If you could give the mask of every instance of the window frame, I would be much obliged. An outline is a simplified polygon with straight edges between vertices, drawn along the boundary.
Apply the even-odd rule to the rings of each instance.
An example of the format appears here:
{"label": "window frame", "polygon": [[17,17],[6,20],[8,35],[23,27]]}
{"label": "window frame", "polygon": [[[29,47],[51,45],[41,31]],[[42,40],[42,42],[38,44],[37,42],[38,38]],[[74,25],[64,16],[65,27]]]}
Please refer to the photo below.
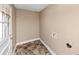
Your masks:
{"label": "window frame", "polygon": [[[0,21],[1,24],[2,22],[2,40],[0,42],[0,46],[5,43],[6,39],[7,41],[6,37],[4,40],[3,35],[4,35],[3,32],[3,24],[5,24],[6,23],[8,28],[8,32],[7,32],[9,36],[9,22],[10,16],[9,15],[5,13],[0,11],[2,14],[2,21]],[[4,14],[9,17],[7,19],[9,20],[7,22],[3,21],[3,16],[4,18],[3,14]],[[8,38],[8,40],[9,40],[9,39]]]}

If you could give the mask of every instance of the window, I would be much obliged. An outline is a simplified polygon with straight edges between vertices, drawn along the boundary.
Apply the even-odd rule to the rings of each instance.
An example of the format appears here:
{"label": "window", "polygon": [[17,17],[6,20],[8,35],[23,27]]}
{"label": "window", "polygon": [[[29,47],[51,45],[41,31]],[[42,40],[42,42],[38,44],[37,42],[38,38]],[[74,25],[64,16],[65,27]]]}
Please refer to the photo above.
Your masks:
{"label": "window", "polygon": [[0,42],[9,38],[9,16],[7,14],[0,12]]}
{"label": "window", "polygon": [[0,11],[0,43],[2,40],[2,13]]}

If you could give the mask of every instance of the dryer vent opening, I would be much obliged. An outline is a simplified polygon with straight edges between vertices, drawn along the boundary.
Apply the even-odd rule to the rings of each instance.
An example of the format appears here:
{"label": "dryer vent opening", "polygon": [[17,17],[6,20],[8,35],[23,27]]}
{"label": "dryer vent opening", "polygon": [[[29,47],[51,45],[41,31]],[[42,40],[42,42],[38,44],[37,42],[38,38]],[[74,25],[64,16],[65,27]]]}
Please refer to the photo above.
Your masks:
{"label": "dryer vent opening", "polygon": [[66,43],[67,48],[72,48],[72,46],[68,43]]}

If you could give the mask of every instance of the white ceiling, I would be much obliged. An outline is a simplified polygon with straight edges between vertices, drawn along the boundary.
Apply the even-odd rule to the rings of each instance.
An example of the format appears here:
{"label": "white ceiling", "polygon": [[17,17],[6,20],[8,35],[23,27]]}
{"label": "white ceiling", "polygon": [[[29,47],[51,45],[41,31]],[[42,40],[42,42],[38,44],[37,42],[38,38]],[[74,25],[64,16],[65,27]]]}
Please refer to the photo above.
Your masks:
{"label": "white ceiling", "polygon": [[48,4],[15,4],[13,5],[17,8],[15,9],[21,9],[28,10],[32,11],[39,12],[45,8],[48,7]]}

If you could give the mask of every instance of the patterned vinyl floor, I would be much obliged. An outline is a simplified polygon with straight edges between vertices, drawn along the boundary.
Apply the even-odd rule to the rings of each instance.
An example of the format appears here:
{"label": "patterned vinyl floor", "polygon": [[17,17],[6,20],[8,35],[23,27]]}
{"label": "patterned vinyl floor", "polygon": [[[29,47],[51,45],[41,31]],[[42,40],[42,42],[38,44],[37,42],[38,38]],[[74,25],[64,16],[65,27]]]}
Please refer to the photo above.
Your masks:
{"label": "patterned vinyl floor", "polygon": [[36,41],[31,42],[20,45],[17,46],[15,52],[16,55],[51,55],[51,54],[46,47],[42,44],[40,40],[36,40]]}

